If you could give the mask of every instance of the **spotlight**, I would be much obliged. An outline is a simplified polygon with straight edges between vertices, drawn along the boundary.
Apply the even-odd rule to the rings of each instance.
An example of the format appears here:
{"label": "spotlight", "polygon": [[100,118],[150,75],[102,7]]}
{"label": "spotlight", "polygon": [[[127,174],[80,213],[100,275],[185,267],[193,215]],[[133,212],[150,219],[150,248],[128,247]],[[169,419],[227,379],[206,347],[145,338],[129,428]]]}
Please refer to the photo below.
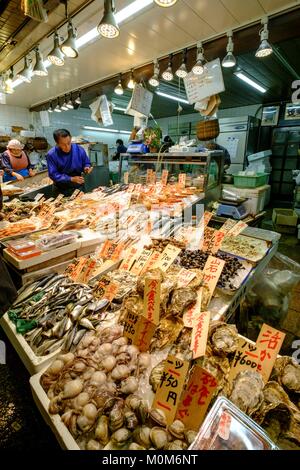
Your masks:
{"label": "spotlight", "polygon": [[57,66],[63,66],[65,62],[64,60],[64,56],[60,48],[60,40],[58,35],[57,32],[55,32],[54,37],[54,46],[50,53],[49,53],[47,57],[49,61],[53,64]]}
{"label": "spotlight", "polygon": [[155,61],[154,64],[154,72],[153,76],[149,79],[149,84],[154,87],[158,87],[159,85],[159,71],[160,73],[158,61]]}
{"label": "spotlight", "polygon": [[197,44],[197,59],[196,63],[193,67],[192,70],[195,75],[202,75],[207,69],[206,64],[206,60],[204,56],[204,50],[202,45],[202,41]]}
{"label": "spotlight", "polygon": [[127,85],[128,88],[130,89],[134,89],[135,85],[135,81],[133,76],[133,72],[131,69],[131,73],[129,81]]}
{"label": "spotlight", "polygon": [[263,24],[263,28],[260,32],[260,36],[261,42],[259,47],[256,52],[255,56],[258,58],[263,58],[268,56],[273,53],[273,49],[269,42],[268,41],[269,37],[268,24],[268,18],[263,18],[261,22]]}
{"label": "spotlight", "polygon": [[185,48],[185,51],[183,53],[183,60],[181,66],[176,70],[175,75],[180,78],[185,78],[188,74],[186,67],[186,57],[187,51]]}
{"label": "spotlight", "polygon": [[35,51],[36,55],[36,60],[35,65],[33,69],[33,75],[42,76],[47,76],[48,74],[47,70],[43,62],[43,58],[41,52],[40,53],[38,46]]}
{"label": "spotlight", "polygon": [[226,68],[230,68],[235,66],[237,61],[233,54],[234,47],[233,38],[232,40],[233,35],[232,32],[228,32],[227,34],[228,40],[227,49],[227,54],[224,58],[222,62],[222,66]]}
{"label": "spotlight", "polygon": [[123,95],[124,92],[121,81],[121,75],[120,75],[118,83],[114,90],[114,92],[118,95]]}
{"label": "spotlight", "polygon": [[77,58],[78,56],[78,52],[76,44],[77,32],[76,28],[74,28],[72,23],[70,19],[68,25],[68,36],[67,38],[60,47],[63,53],[66,57],[73,58]]}
{"label": "spotlight", "polygon": [[17,78],[18,78],[24,82],[29,83],[31,82],[32,74],[32,69],[30,63],[30,58],[29,60],[26,56],[24,59],[24,67],[22,71],[17,74]]}
{"label": "spotlight", "polygon": [[162,73],[162,78],[167,81],[172,81],[174,77],[172,69],[172,55],[170,55],[169,58],[168,66],[166,70]]}
{"label": "spotlight", "polygon": [[111,39],[118,37],[120,32],[115,16],[115,9],[114,0],[104,0],[104,14],[100,23],[97,28],[100,35],[106,38]]}
{"label": "spotlight", "polygon": [[177,0],[155,0],[155,2],[158,6],[168,8],[166,7],[170,7],[176,4]]}
{"label": "spotlight", "polygon": [[75,103],[79,105],[83,104],[82,103],[81,98],[81,94],[80,92],[75,100]]}

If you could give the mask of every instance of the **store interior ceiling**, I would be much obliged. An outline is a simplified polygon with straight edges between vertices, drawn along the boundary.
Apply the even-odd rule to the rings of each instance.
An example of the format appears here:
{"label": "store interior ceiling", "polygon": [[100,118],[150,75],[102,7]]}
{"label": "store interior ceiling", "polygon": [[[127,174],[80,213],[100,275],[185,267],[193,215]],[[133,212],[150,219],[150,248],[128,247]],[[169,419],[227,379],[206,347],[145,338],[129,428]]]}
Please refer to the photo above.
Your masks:
{"label": "store interior ceiling", "polygon": [[[239,67],[268,90],[264,95],[245,84],[235,76],[232,69],[223,69],[226,91],[221,96],[222,102],[220,108],[235,107],[263,103],[272,103],[288,100],[291,94],[290,85],[292,81],[300,78],[300,39],[296,28],[286,28],[288,19],[277,18],[277,28],[275,36],[270,22],[270,42],[274,41],[274,54],[264,59],[256,59],[254,38],[259,46],[260,19],[265,15],[277,15],[284,11],[296,20],[300,14],[299,1],[274,0],[179,0],[172,8],[161,9],[151,1],[145,8],[120,23],[120,37],[113,39],[95,38],[80,47],[78,59],[68,59],[63,67],[49,66],[47,77],[34,77],[31,84],[22,84],[15,88],[14,94],[7,97],[7,105],[22,106],[36,110],[43,109],[42,105],[71,91],[77,91],[87,87],[82,94],[82,106],[87,107],[100,94],[105,93],[118,107],[125,108],[132,93],[127,89],[121,98],[113,93],[120,72],[124,73],[125,81],[131,68],[141,68],[136,78],[141,79],[145,71],[151,75],[153,68],[152,61],[158,58],[164,58],[163,65],[167,63],[167,57],[170,52],[179,52],[186,48],[195,48],[197,41],[204,40],[204,48],[208,61],[226,55],[227,31],[234,30],[235,52]],[[65,5],[58,0],[43,1],[48,13],[48,23],[40,23],[23,16],[19,10],[19,2],[15,0],[2,0],[0,6],[0,73],[14,66],[15,74],[23,67],[24,57],[38,43],[45,58],[53,45],[53,32],[57,27],[61,36],[66,36]],[[103,0],[68,0],[68,10],[78,31],[78,40],[98,25],[103,13]],[[157,118],[177,115],[178,102],[155,96],[151,113]],[[160,91],[178,97],[179,82],[177,78],[171,82],[160,82]],[[117,13],[131,5],[134,0],[116,0]],[[194,111],[192,106],[181,103],[183,115]],[[192,67],[193,53],[187,64],[188,68]],[[251,25],[251,40],[247,30],[246,25]],[[184,87],[181,80],[181,96],[184,97]]]}

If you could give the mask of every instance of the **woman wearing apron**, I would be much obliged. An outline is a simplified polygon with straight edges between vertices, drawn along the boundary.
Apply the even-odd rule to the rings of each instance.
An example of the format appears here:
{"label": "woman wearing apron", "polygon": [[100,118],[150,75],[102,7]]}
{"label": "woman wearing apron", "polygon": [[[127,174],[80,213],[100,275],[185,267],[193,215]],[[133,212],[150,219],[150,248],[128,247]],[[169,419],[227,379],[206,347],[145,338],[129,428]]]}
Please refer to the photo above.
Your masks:
{"label": "woman wearing apron", "polygon": [[6,182],[13,180],[21,181],[27,176],[34,176],[33,166],[30,161],[26,153],[23,150],[24,146],[18,140],[14,139],[8,142],[6,151],[2,153],[1,158],[1,166],[4,170],[4,174],[3,181]]}

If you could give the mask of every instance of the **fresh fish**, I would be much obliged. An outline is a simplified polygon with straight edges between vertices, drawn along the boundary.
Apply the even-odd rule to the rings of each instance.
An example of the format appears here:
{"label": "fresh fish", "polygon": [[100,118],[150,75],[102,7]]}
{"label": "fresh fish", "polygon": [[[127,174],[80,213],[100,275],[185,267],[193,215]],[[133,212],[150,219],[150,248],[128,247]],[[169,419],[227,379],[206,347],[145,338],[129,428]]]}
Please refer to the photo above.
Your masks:
{"label": "fresh fish", "polygon": [[78,326],[76,324],[74,327],[65,338],[64,344],[63,346],[63,350],[68,351],[69,351],[71,347],[76,336],[78,330]]}
{"label": "fresh fish", "polygon": [[80,342],[84,335],[85,335],[86,331],[85,329],[82,329],[78,331],[75,336],[73,340],[73,345],[77,346],[76,345]]}
{"label": "fresh fish", "polygon": [[80,305],[77,305],[70,314],[70,318],[75,322],[80,316],[81,312],[84,310],[84,306]]}
{"label": "fresh fish", "polygon": [[80,325],[87,329],[91,330],[95,330],[95,328],[91,322],[91,321],[86,318],[82,318],[81,320],[80,318],[79,325]]}

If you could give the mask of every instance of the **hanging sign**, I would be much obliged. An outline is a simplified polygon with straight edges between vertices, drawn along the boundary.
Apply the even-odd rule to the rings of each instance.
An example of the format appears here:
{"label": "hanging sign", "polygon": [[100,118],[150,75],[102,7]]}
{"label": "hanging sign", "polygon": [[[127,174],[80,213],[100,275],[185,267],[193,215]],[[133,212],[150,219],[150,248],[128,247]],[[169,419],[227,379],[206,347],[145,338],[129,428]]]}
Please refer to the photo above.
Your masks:
{"label": "hanging sign", "polygon": [[102,122],[104,126],[105,127],[113,125],[113,121],[110,109],[109,103],[107,99],[106,95],[102,95],[100,98],[99,106]]}
{"label": "hanging sign", "polygon": [[201,75],[195,75],[192,71],[184,78],[184,82],[187,98],[190,104],[194,104],[214,95],[218,94],[225,91],[225,87],[223,77],[222,69],[220,59],[216,59],[206,64],[206,71]]}
{"label": "hanging sign", "polygon": [[192,373],[185,390],[181,398],[178,408],[176,418],[183,422],[187,429],[198,431],[200,426],[205,418],[206,412],[210,403],[217,386],[217,381],[210,373],[198,366],[194,366]]}
{"label": "hanging sign", "polygon": [[207,303],[208,306],[212,297],[220,276],[225,265],[225,261],[215,257],[211,256],[209,256],[206,262],[203,272],[203,279],[204,283],[208,286],[210,294]]}
{"label": "hanging sign", "polygon": [[189,362],[180,360],[174,356],[170,355],[167,358],[165,367],[161,376],[160,383],[157,389],[152,406],[154,408],[158,408],[164,412],[167,420],[168,425],[172,424],[174,420],[179,402],[182,393],[185,380],[190,364]]}
{"label": "hanging sign", "polygon": [[132,97],[127,108],[126,113],[127,114],[140,117],[148,117],[150,113],[153,99],[153,93],[145,88],[140,84],[136,84],[132,94]]}

